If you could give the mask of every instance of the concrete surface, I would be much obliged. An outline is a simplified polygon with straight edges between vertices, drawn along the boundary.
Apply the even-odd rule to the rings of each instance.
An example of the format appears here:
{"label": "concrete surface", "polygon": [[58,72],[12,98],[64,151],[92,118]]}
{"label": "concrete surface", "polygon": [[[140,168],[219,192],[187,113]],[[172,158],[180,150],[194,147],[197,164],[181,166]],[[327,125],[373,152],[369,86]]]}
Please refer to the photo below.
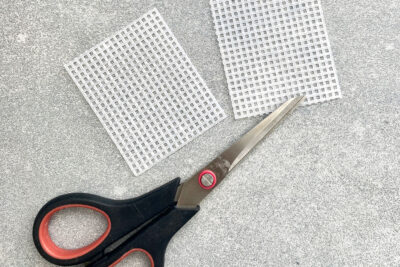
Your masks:
{"label": "concrete surface", "polygon": [[[94,193],[113,198],[127,198],[142,194],[178,175],[185,178],[210,160],[262,118],[256,118],[234,121],[221,61],[207,1],[159,0],[99,1],[1,1],[0,12],[1,37],[0,98],[0,266],[51,266],[36,252],[31,235],[32,225],[35,215],[44,203],[59,194],[78,191]],[[171,241],[166,254],[166,266],[287,266],[400,265],[400,139],[400,107],[400,4],[398,0],[322,0],[344,99],[299,109],[249,156],[211,196],[202,203],[201,210]],[[134,177],[105,131],[63,68],[63,64],[155,6],[159,10],[227,113],[229,118],[141,176]],[[73,247],[90,241],[104,226],[103,220],[89,212],[63,212],[52,223],[50,229],[60,246]],[[144,258],[132,256],[123,263],[128,266]]]}

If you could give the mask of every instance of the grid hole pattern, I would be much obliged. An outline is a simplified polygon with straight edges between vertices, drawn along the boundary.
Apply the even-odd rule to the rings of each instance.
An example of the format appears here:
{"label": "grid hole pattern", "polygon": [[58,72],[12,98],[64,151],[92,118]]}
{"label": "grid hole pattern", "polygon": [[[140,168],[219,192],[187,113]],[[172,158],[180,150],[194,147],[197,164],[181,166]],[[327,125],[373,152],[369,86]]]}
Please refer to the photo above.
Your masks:
{"label": "grid hole pattern", "polygon": [[320,0],[211,0],[210,2],[214,24],[220,49],[234,113],[236,119],[269,113],[290,98],[301,95],[306,95],[305,105],[341,98],[341,93],[325,24]]}
{"label": "grid hole pattern", "polygon": [[178,150],[186,144],[225,118],[226,115],[161,16],[157,9],[152,9],[128,26],[119,31],[65,65],[66,69],[96,114],[135,175],[139,175],[161,160]]}

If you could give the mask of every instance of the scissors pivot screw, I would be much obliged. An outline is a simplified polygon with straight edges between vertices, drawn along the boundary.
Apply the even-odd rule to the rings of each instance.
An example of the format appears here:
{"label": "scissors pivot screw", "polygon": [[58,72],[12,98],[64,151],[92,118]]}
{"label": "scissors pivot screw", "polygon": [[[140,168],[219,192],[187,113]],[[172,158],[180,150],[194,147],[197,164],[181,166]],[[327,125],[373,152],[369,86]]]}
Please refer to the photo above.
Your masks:
{"label": "scissors pivot screw", "polygon": [[211,186],[213,182],[213,178],[211,174],[204,174],[201,179],[201,181],[203,185],[209,187],[207,186]]}
{"label": "scissors pivot screw", "polygon": [[201,172],[199,176],[199,183],[202,188],[208,190],[214,187],[216,183],[216,176],[212,171],[208,170],[205,170]]}

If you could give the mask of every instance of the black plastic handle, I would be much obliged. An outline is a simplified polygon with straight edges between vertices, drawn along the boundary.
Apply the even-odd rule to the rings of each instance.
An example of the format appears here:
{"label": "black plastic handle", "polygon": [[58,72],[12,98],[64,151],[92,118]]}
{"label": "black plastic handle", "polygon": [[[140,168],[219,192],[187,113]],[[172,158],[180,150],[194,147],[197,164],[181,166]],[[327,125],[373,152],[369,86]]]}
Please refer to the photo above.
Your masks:
{"label": "black plastic handle", "polygon": [[196,208],[190,209],[184,209],[173,207],[142,229],[136,234],[130,238],[114,251],[98,260],[88,265],[88,267],[98,267],[115,266],[132,252],[139,251],[144,252],[148,257],[152,267],[164,267],[164,257],[167,246],[170,240],[177,231],[196,214],[199,209],[198,205]]}
{"label": "black plastic handle", "polygon": [[[147,246],[147,241],[139,242],[144,234],[149,240],[158,235],[157,231],[161,230],[161,236],[169,236],[162,232],[165,230],[158,228],[154,225],[163,225],[166,217],[170,218],[172,224],[181,222],[183,218],[187,218],[187,212],[176,209],[174,198],[181,179],[177,178],[170,182],[146,194],[136,198],[125,200],[114,200],[101,197],[94,195],[82,193],[73,193],[60,196],[53,199],[43,206],[36,218],[33,227],[33,237],[35,245],[41,255],[50,262],[60,265],[73,265],[102,259],[102,257],[114,259],[116,252],[123,253],[116,260],[120,259],[124,254],[135,248],[144,250],[148,252],[154,260],[157,267],[162,265],[159,261],[159,252],[157,248],[166,246],[170,240],[158,239],[159,245],[153,242],[154,249]],[[104,234],[98,239],[91,244],[85,247],[72,250],[68,250],[60,248],[51,240],[48,230],[48,226],[51,216],[59,210],[72,207],[79,207],[88,208],[101,213],[108,220],[108,227]],[[125,249],[119,248],[111,252],[107,255],[104,254],[104,249],[130,232],[155,217],[159,218],[137,233],[137,239],[132,237],[128,239],[140,243],[129,249],[129,245],[124,243]],[[184,222],[189,220],[197,211]],[[106,261],[109,266],[112,262]],[[155,227],[149,230],[151,225]],[[180,228],[179,226],[174,233]],[[165,248],[162,252],[164,255]]]}

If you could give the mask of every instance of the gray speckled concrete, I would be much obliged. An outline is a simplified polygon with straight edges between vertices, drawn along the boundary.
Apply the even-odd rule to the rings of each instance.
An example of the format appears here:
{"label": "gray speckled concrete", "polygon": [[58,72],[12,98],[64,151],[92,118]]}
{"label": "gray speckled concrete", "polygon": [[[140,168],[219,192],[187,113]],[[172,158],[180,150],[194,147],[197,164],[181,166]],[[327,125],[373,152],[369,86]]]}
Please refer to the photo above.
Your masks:
{"label": "gray speckled concrete", "polygon": [[[139,195],[179,175],[185,179],[262,118],[256,118],[234,121],[216,39],[214,35],[208,1],[157,0],[101,1],[1,1],[0,11],[1,38],[0,43],[0,230],[0,261],[2,266],[52,266],[39,256],[32,242],[31,229],[35,215],[46,201],[62,193],[83,191],[114,198],[126,198]],[[276,131],[256,149],[202,205],[202,209],[172,240],[166,253],[166,266],[245,266],[400,265],[400,142],[399,138],[400,128],[400,5],[398,0],[323,0],[323,6],[344,97],[340,100],[299,109]],[[140,177],[134,177],[103,128],[63,68],[63,64],[153,7],[157,7],[230,117]],[[82,242],[88,242],[96,231],[84,231],[94,222],[99,224],[95,229],[102,229],[101,220],[89,213],[79,212],[77,218],[71,220],[66,212],[57,217],[50,227],[58,243],[66,247],[81,244],[70,236],[82,237]],[[131,256],[124,264],[129,266],[136,258]],[[69,240],[62,230],[70,234]]]}

